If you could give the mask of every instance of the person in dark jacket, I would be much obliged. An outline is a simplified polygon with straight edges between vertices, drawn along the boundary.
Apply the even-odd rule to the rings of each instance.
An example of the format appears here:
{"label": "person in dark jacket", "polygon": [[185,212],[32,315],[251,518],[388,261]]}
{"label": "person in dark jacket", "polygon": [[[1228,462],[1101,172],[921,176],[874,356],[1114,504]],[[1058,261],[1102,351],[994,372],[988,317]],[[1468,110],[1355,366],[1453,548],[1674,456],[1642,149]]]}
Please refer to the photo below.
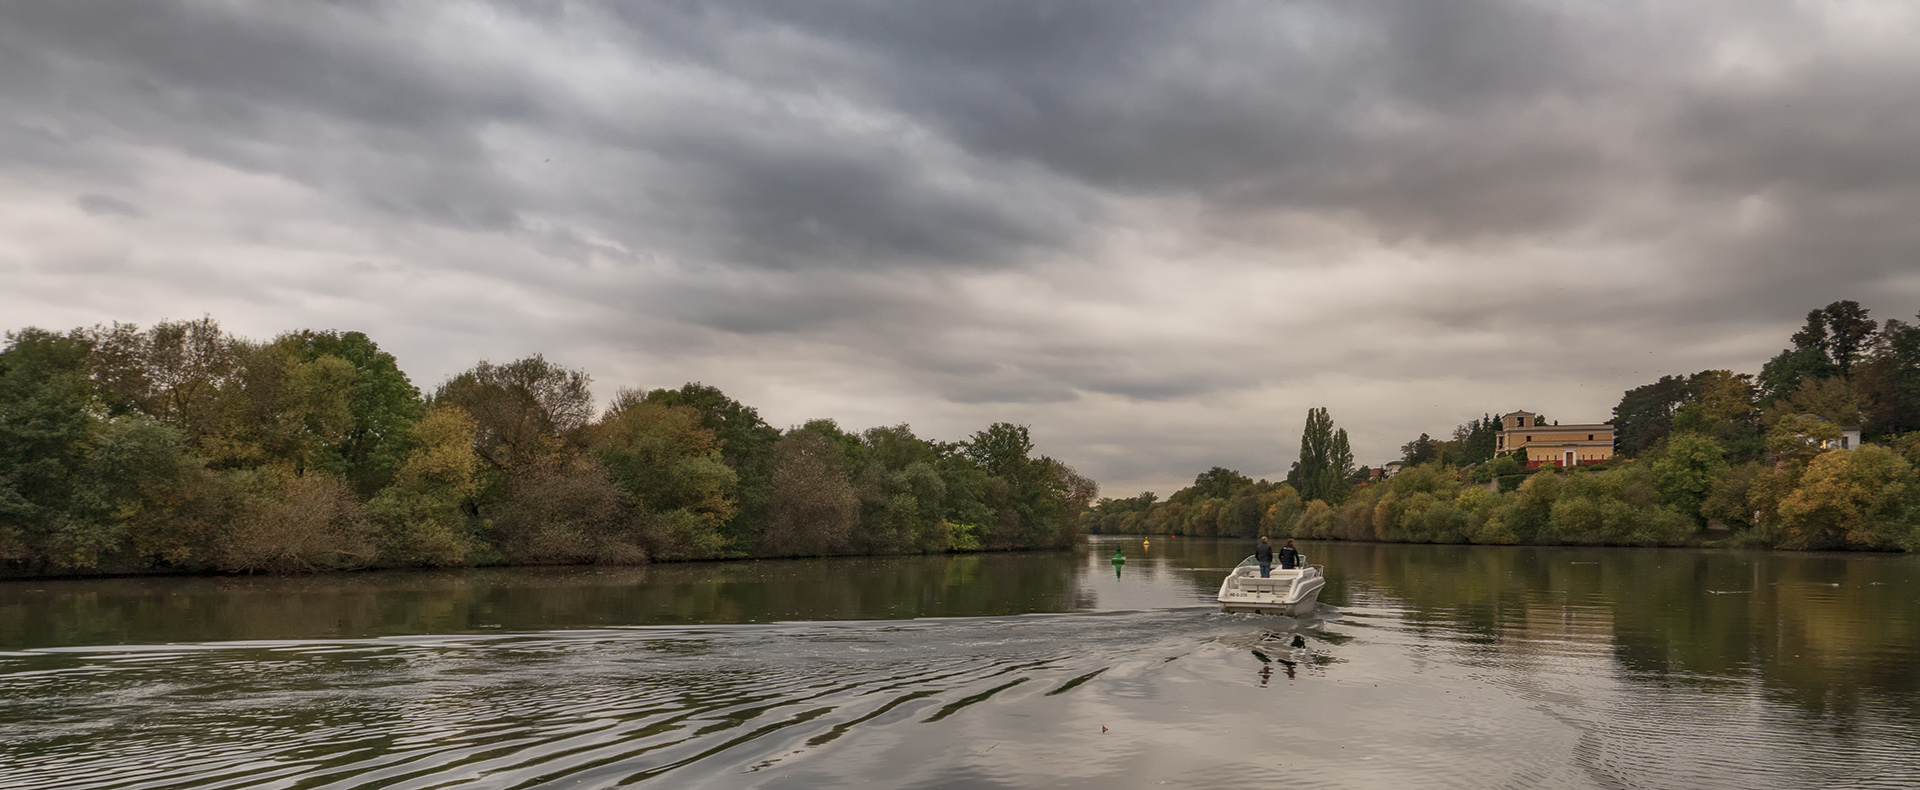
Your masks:
{"label": "person in dark jacket", "polygon": [[1282,569],[1293,569],[1299,566],[1299,555],[1297,549],[1295,548],[1293,540],[1289,539],[1281,549],[1279,553],[1280,559],[1280,565]]}
{"label": "person in dark jacket", "polygon": [[1254,556],[1259,565],[1261,578],[1269,578],[1273,558],[1273,548],[1267,537],[1261,536],[1255,550]]}

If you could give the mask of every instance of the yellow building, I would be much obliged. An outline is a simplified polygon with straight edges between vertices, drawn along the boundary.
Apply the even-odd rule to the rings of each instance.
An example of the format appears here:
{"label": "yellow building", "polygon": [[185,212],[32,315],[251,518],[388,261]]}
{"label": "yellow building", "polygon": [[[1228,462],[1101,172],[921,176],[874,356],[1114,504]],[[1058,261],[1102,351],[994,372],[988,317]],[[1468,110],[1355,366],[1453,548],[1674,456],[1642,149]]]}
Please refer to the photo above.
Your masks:
{"label": "yellow building", "polygon": [[1608,424],[1541,425],[1535,413],[1518,411],[1500,417],[1500,429],[1496,436],[1496,452],[1502,454],[1525,448],[1528,467],[1545,465],[1564,466],[1599,463],[1612,458],[1614,450],[1614,427]]}

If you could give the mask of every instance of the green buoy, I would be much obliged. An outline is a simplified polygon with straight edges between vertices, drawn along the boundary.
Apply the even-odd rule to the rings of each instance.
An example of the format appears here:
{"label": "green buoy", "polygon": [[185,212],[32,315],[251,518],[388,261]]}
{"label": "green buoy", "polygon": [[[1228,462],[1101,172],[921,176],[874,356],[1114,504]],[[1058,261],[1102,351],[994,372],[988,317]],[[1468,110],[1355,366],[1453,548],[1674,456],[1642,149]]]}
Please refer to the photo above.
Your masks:
{"label": "green buoy", "polygon": [[1122,553],[1117,551],[1111,561],[1115,564],[1124,564],[1126,561]]}

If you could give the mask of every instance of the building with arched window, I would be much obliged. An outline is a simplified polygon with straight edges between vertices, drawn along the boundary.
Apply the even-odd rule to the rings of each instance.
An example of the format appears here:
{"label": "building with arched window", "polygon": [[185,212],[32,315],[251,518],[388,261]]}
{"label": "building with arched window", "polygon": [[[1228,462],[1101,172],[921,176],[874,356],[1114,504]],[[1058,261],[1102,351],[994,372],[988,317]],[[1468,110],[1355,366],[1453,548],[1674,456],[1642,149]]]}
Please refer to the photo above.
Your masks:
{"label": "building with arched window", "polygon": [[1528,466],[1570,466],[1599,463],[1611,459],[1614,451],[1614,428],[1609,424],[1542,425],[1536,413],[1517,411],[1500,416],[1500,428],[1496,436],[1496,452],[1503,454],[1525,449]]}

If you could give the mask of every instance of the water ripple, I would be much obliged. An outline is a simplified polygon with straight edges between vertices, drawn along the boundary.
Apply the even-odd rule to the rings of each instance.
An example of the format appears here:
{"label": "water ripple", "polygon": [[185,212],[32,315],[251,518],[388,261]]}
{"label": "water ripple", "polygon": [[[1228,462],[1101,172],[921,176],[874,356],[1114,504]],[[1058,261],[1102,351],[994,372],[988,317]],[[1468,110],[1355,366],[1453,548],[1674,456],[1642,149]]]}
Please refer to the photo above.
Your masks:
{"label": "water ripple", "polygon": [[1704,674],[1622,667],[1619,630],[1599,612],[1573,604],[1447,614],[1378,595],[1301,619],[1219,614],[1203,608],[1015,617],[591,630],[28,650],[0,654],[0,787],[171,790],[178,788],[609,788],[639,785],[813,787],[867,782],[883,786],[1267,786],[1279,780],[1305,787],[1487,786],[1656,787],[1811,786],[1792,773],[1809,752],[1820,754],[1822,779],[1857,787],[1914,787],[1920,764],[1909,746],[1920,732],[1913,710],[1890,698],[1825,722],[1754,673]]}

